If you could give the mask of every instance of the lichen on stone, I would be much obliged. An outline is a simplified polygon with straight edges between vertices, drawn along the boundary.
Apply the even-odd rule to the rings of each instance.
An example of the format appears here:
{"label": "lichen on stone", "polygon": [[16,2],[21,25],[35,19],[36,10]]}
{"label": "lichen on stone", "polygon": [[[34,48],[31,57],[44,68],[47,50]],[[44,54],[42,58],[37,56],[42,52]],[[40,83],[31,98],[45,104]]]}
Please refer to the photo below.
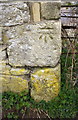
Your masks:
{"label": "lichen on stone", "polygon": [[22,68],[13,68],[10,70],[10,74],[13,75],[22,75],[29,74],[30,71],[28,69]]}
{"label": "lichen on stone", "polygon": [[21,92],[25,90],[28,90],[28,81],[22,76],[16,76],[6,75],[2,75],[1,74],[0,79],[2,79],[2,92],[8,91],[17,92],[17,93]]}
{"label": "lichen on stone", "polygon": [[[52,99],[53,98],[58,95],[60,87],[60,78],[58,73],[58,75],[55,74],[56,70],[55,68],[43,68],[45,69],[40,69],[36,70],[33,74],[32,72],[31,79],[32,87],[31,92],[31,96],[37,101],[43,100],[47,101]],[[58,67],[58,71],[57,72],[59,73],[59,65]]]}

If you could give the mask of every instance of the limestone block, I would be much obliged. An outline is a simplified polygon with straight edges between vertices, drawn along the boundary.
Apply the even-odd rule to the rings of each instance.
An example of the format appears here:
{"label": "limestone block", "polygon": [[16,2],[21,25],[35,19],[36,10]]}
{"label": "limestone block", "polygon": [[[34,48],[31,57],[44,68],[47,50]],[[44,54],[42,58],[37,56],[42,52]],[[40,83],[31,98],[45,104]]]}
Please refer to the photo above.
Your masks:
{"label": "limestone block", "polygon": [[[9,38],[9,46],[7,50],[9,58],[9,64],[11,64],[13,66],[26,66],[24,65],[29,66],[56,66],[56,65],[58,62],[60,58],[61,50],[61,28],[60,21],[55,21],[51,20],[53,21],[43,21],[38,23],[26,25],[22,26],[23,30],[23,33],[20,35],[19,33],[15,39],[15,37],[11,38]],[[8,30],[10,30],[10,35],[11,33],[11,31],[12,27]],[[15,29],[16,32],[15,36],[17,33],[17,32]],[[17,29],[17,27],[14,28]],[[8,33],[9,35],[9,32]],[[13,34],[14,36],[14,33]]]}
{"label": "limestone block", "polygon": [[30,70],[22,68],[13,68],[8,65],[5,65],[7,64],[3,61],[1,62],[0,63],[0,74],[5,75],[10,75],[19,76],[26,75],[30,73]]}
{"label": "limestone block", "polygon": [[6,63],[2,61],[2,63],[0,63],[0,74],[3,75],[10,75],[10,71],[11,67],[7,65],[6,64]]}
{"label": "limestone block", "polygon": [[5,67],[6,62],[7,64],[6,55],[6,51],[4,50],[5,46],[3,47],[1,44],[0,47],[0,74],[4,65]]}
{"label": "limestone block", "polygon": [[24,75],[29,74],[30,70],[22,68],[11,68],[10,73],[12,75]]}
{"label": "limestone block", "polygon": [[[0,45],[0,52],[2,51],[5,51],[5,49],[8,47],[6,45]],[[1,54],[1,53],[0,53]]]}
{"label": "limestone block", "polygon": [[7,75],[9,71],[8,72],[9,66],[5,64],[8,63],[8,59],[6,57],[6,51],[5,50],[6,46],[4,45],[0,45],[0,74],[1,76],[4,72],[4,69]]}
{"label": "limestone block", "polygon": [[55,68],[46,68],[38,69],[32,73],[31,78],[31,87],[32,85],[31,91],[31,95],[33,99],[34,97],[34,100],[39,101],[43,100],[48,101],[52,99],[57,96],[58,96],[60,88],[60,66],[59,65]]}
{"label": "limestone block", "polygon": [[3,32],[3,42],[4,44],[8,44],[10,38],[11,39],[16,39],[24,35],[22,34],[25,32],[25,28],[24,25],[19,25],[21,26],[17,26],[7,27],[3,27],[2,34]]}
{"label": "limestone block", "polygon": [[25,76],[16,76],[4,75],[0,75],[0,82],[2,79],[2,92],[9,91],[16,92],[20,92],[26,90],[28,90],[28,82],[25,78]]}
{"label": "limestone block", "polygon": [[2,3],[0,3],[0,26],[11,26],[21,24],[26,23],[30,21],[29,9],[26,3],[22,1],[18,1],[16,2]]}
{"label": "limestone block", "polygon": [[47,20],[56,19],[60,18],[60,14],[61,2],[41,2],[41,14],[42,18],[46,19]]}
{"label": "limestone block", "polygon": [[32,10],[33,18],[34,22],[40,21],[40,5],[37,1],[37,3],[33,3],[32,6]]}
{"label": "limestone block", "polygon": [[6,51],[0,51],[0,61],[4,61],[6,58]]}
{"label": "limestone block", "polygon": [[2,27],[0,27],[0,45],[2,42]]}

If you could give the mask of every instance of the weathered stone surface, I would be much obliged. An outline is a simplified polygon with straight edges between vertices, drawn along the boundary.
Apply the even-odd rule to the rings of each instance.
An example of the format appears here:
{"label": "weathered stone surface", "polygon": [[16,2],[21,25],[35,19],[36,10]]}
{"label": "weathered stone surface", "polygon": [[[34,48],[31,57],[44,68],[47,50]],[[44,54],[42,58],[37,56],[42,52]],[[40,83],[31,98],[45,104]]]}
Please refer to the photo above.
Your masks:
{"label": "weathered stone surface", "polygon": [[0,82],[2,79],[2,92],[6,91],[19,92],[26,90],[28,90],[28,81],[26,80],[24,76],[16,76],[4,75],[0,75]]}
{"label": "weathered stone surface", "polygon": [[0,61],[2,61],[6,59],[6,51],[0,51]]}
{"label": "weathered stone surface", "polygon": [[[8,69],[9,69],[7,65],[5,64],[8,63],[8,60],[6,56],[6,51],[4,49],[7,47],[3,45],[0,45],[0,75],[3,75],[1,74],[5,72],[2,72],[5,70],[7,74],[8,72],[7,68]],[[5,67],[6,65],[6,69]]]}
{"label": "weathered stone surface", "polygon": [[[26,31],[24,25],[20,25],[20,26],[6,27],[4,27],[2,31],[3,35],[3,42],[4,44],[8,44],[10,39],[17,39],[18,37],[18,39],[22,37],[23,36],[25,31]],[[26,24],[25,25],[26,27]]]}
{"label": "weathered stone surface", "polygon": [[11,68],[10,73],[12,75],[24,75],[29,74],[30,70],[22,68]]}
{"label": "weathered stone surface", "polygon": [[1,3],[0,4],[0,26],[11,26],[25,23],[30,21],[29,9],[26,3],[21,1],[17,1],[17,2]]}
{"label": "weathered stone surface", "polygon": [[5,75],[10,75],[10,68],[11,70],[10,66],[9,66],[5,64],[7,63],[3,62],[1,63],[0,64],[0,74]]}
{"label": "weathered stone surface", "polygon": [[2,27],[0,27],[0,45],[2,42]]}
{"label": "weathered stone surface", "polygon": [[[4,68],[6,63],[7,63],[6,55],[6,51],[5,51],[3,46],[1,44],[0,46],[0,75],[2,72],[3,67]],[[3,50],[4,50],[4,51],[3,52]]]}
{"label": "weathered stone surface", "polygon": [[60,18],[60,14],[61,2],[41,2],[41,14],[42,18],[49,20],[53,19],[57,19]]}
{"label": "weathered stone surface", "polygon": [[29,74],[30,70],[22,68],[12,68],[8,65],[6,65],[6,63],[2,61],[0,64],[0,74],[5,75],[9,75],[20,76]]}
{"label": "weathered stone surface", "polygon": [[[8,52],[9,59],[9,63],[14,66],[45,66],[55,66],[58,62],[60,58],[61,50],[61,37],[60,39],[61,30],[60,21],[43,21],[35,24],[31,24],[22,26],[23,31],[22,32],[20,36],[20,34],[17,30],[17,27],[15,27],[15,31],[13,34],[12,29],[13,31],[12,26],[6,33],[9,38],[9,46],[7,50]],[[18,28],[19,32],[21,30],[21,27],[20,29]],[[13,37],[16,36],[18,37]],[[10,34],[9,32],[10,30]]]}
{"label": "weathered stone surface", "polygon": [[60,88],[60,66],[55,67],[57,68],[43,68],[45,69],[41,68],[43,69],[38,69],[32,73],[31,78],[31,84],[32,86],[31,91],[31,95],[36,101],[40,101],[43,100],[48,101],[57,96],[59,92]]}
{"label": "weathered stone surface", "polygon": [[[5,45],[0,45],[0,52],[3,51],[8,47]],[[2,53],[0,53],[0,54],[1,54]]]}

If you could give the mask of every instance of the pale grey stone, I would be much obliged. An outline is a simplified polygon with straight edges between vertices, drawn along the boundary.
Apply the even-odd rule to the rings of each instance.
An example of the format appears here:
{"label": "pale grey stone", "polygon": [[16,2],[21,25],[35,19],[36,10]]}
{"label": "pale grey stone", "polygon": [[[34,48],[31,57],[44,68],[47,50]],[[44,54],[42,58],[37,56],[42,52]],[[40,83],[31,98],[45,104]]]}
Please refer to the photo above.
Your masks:
{"label": "pale grey stone", "polygon": [[61,2],[41,2],[41,14],[42,18],[50,20],[51,19],[56,19],[60,18],[60,14]]}
{"label": "pale grey stone", "polygon": [[25,3],[21,1],[17,1],[17,2],[2,3],[0,3],[0,26],[11,26],[25,23],[30,21],[29,9],[26,3]]}
{"label": "pale grey stone", "polygon": [[5,50],[7,47],[6,45],[0,45],[0,52]]}
{"label": "pale grey stone", "polygon": [[2,74],[2,72],[5,67],[5,66],[8,62],[8,60],[6,56],[6,51],[4,50],[5,48],[5,46],[0,45],[0,74]]}
{"label": "pale grey stone", "polygon": [[[8,52],[9,60],[9,64],[10,64],[14,66],[26,66],[24,65],[29,66],[55,66],[58,62],[60,58],[61,50],[61,28],[60,21],[45,21],[41,22],[38,22],[40,23],[25,25],[21,27],[23,28],[24,26],[23,32],[20,36],[18,33],[18,37],[14,38],[14,37],[9,39],[9,46],[7,50]],[[16,32],[15,36],[17,34]],[[12,27],[11,28],[12,30]],[[16,28],[17,30],[17,27]]]}
{"label": "pale grey stone", "polygon": [[0,27],[0,45],[2,42],[2,27]]}
{"label": "pale grey stone", "polygon": [[[16,39],[20,37],[18,36],[23,36],[23,34],[25,30],[25,29],[24,25],[18,25],[20,26],[16,25],[18,26],[7,27],[3,27],[2,34],[3,32],[3,40],[4,44],[6,41],[8,44],[9,41],[7,40],[12,39]],[[25,25],[26,25],[26,24],[25,23]]]}
{"label": "pale grey stone", "polygon": [[6,51],[0,51],[0,61],[7,59],[6,58]]}

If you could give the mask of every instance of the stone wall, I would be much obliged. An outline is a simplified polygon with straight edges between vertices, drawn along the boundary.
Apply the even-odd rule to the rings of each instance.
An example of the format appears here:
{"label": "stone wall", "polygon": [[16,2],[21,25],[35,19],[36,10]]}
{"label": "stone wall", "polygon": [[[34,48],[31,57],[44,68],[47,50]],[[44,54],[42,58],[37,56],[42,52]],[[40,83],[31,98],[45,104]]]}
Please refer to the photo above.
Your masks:
{"label": "stone wall", "polygon": [[58,95],[60,88],[60,65],[61,45],[61,33],[60,12],[60,6],[61,8],[60,2],[31,2],[18,1],[14,2],[6,2],[0,3],[0,82],[2,82],[2,92],[7,91],[11,91],[19,93],[20,92],[24,90],[26,90],[30,93],[31,97],[35,99],[36,101],[45,100],[47,101],[52,99],[53,98]]}

